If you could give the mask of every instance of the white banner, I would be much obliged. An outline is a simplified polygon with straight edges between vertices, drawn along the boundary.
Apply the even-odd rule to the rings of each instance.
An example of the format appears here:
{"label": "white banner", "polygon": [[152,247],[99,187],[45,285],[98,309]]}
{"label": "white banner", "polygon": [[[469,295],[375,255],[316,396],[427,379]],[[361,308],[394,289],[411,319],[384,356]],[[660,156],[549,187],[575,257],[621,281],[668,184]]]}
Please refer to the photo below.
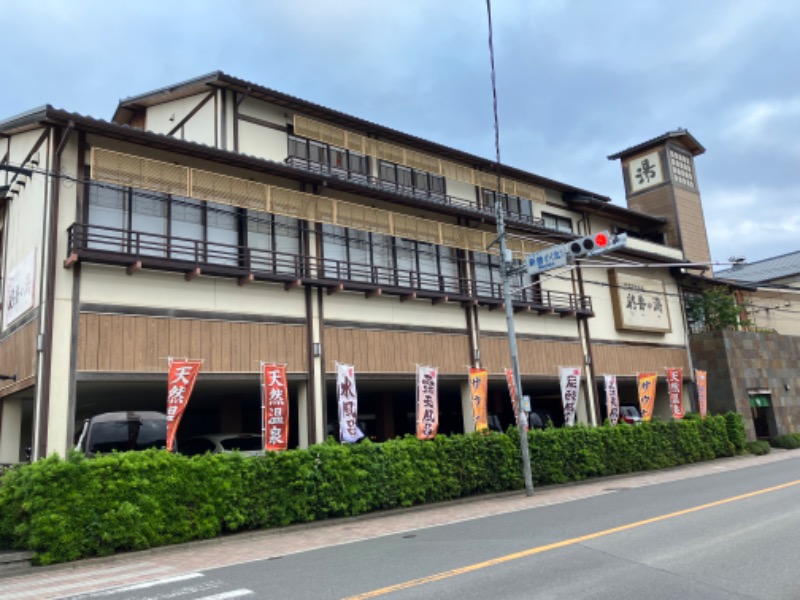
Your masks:
{"label": "white banner", "polygon": [[437,368],[417,365],[417,408],[416,412],[417,422],[417,437],[421,440],[429,440],[435,438],[438,428],[438,401]]}
{"label": "white banner", "polygon": [[613,427],[617,424],[619,417],[619,403],[618,390],[616,378],[614,375],[604,375],[606,398],[606,404],[608,419]]}
{"label": "white banner", "polygon": [[354,443],[364,437],[364,433],[360,430],[357,424],[357,394],[355,382],[354,367],[350,365],[341,364],[337,363],[337,388],[338,408],[340,428],[340,442]]}
{"label": "white banner", "polygon": [[34,306],[35,302],[36,249],[29,252],[23,259],[8,272],[5,284],[5,292],[3,306],[3,329],[6,327]]}
{"label": "white banner", "polygon": [[560,367],[560,383],[561,387],[565,426],[572,426],[574,425],[579,397],[580,387],[581,369],[577,367]]}

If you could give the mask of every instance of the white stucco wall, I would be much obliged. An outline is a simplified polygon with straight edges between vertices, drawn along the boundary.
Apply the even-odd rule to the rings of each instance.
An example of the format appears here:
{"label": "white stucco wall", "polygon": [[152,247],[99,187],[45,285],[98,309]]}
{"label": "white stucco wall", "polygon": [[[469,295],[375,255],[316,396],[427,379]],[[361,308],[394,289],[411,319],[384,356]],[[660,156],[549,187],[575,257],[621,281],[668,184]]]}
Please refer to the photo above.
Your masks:
{"label": "white stucco wall", "polygon": [[255,282],[239,287],[236,279],[199,276],[191,281],[186,281],[181,273],[153,271],[143,269],[128,277],[124,268],[85,264],[82,271],[81,302],[124,306],[219,312],[242,315],[243,320],[249,315],[305,318],[305,302],[302,288],[286,291],[282,284]]}
{"label": "white stucco wall", "polygon": [[367,299],[363,293],[347,292],[340,292],[324,298],[324,316],[326,320],[345,321],[379,325],[401,325],[418,327],[447,328],[466,331],[466,319],[463,308],[457,303],[433,305],[430,299],[419,299],[402,302],[398,296],[385,296]]}
{"label": "white stucco wall", "polygon": [[[146,129],[157,133],[166,134],[170,131],[205,98],[207,94],[200,94],[176,100],[147,108]],[[213,146],[215,145],[214,118],[215,102],[212,98],[184,125],[182,134],[180,130],[174,134],[177,138]]]}

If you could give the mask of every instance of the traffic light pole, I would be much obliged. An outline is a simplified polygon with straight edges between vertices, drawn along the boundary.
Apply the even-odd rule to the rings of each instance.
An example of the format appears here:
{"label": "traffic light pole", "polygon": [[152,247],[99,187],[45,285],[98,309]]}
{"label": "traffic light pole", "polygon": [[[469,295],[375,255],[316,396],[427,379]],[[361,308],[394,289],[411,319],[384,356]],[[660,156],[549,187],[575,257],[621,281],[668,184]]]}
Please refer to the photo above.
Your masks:
{"label": "traffic light pole", "polygon": [[504,211],[498,195],[495,205],[497,232],[497,242],[499,242],[501,261],[501,276],[503,288],[503,295],[506,314],[507,328],[513,374],[513,379],[516,396],[517,422],[519,430],[524,482],[527,496],[533,496],[533,484],[527,430],[528,430],[522,398],[522,391],[514,319],[511,289],[509,277],[513,269],[507,248],[504,218]]}

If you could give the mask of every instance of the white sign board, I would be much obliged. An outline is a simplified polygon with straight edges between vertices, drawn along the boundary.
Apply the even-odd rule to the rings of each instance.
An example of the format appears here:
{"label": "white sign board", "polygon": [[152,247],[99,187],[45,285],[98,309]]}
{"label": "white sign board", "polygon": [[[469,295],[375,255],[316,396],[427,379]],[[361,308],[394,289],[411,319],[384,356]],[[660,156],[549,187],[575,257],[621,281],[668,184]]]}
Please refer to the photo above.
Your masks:
{"label": "white sign board", "polygon": [[567,265],[567,253],[564,245],[558,245],[544,250],[526,255],[526,265],[528,274],[532,275],[536,274]]}
{"label": "white sign board", "polygon": [[614,311],[616,326],[617,330],[628,330],[665,333],[671,331],[671,324],[668,304],[663,281],[657,279],[631,275],[611,269],[609,273],[609,281],[612,287],[612,304]]}
{"label": "white sign board", "polygon": [[34,306],[35,296],[36,250],[34,249],[10,271],[6,280],[3,307],[3,325],[4,329],[10,324]]}

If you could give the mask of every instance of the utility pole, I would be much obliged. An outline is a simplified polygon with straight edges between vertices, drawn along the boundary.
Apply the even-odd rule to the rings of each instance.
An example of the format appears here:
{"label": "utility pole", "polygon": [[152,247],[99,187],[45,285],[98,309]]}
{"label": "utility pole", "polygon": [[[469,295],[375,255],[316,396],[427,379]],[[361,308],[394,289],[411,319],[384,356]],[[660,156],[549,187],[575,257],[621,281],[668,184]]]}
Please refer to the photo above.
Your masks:
{"label": "utility pole", "polygon": [[510,252],[507,247],[504,217],[504,211],[498,191],[495,203],[497,238],[492,244],[499,242],[501,262],[501,274],[508,335],[512,367],[514,387],[516,392],[517,423],[520,435],[520,444],[523,466],[523,474],[527,496],[532,496],[534,493],[527,430],[528,432],[527,421],[522,399],[523,398],[514,321],[513,302],[510,283],[510,275],[519,270],[514,268]]}

